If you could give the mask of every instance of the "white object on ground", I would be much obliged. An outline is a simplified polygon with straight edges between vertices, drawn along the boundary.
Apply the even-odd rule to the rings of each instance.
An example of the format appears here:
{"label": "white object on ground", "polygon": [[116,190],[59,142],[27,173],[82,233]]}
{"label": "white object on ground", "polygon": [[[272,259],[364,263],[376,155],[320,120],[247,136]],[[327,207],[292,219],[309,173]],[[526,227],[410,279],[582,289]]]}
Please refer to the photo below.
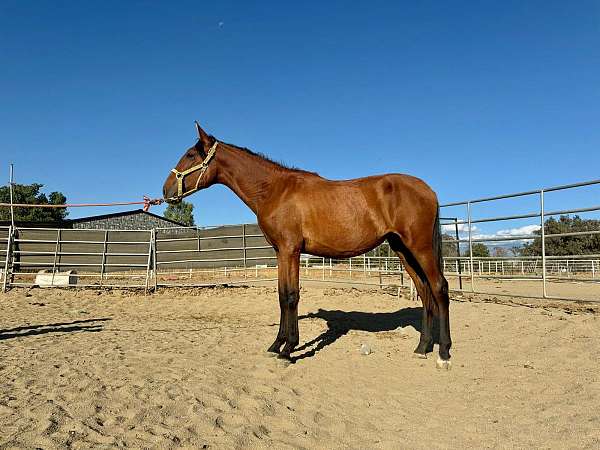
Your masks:
{"label": "white object on ground", "polygon": [[368,355],[372,353],[372,351],[371,347],[367,344],[363,343],[360,348],[360,350],[361,354],[366,355]]}
{"label": "white object on ground", "polygon": [[76,270],[71,270],[64,272],[58,272],[52,273],[48,270],[42,270],[37,273],[35,280],[35,284],[40,287],[61,286],[72,286],[77,285],[78,279]]}

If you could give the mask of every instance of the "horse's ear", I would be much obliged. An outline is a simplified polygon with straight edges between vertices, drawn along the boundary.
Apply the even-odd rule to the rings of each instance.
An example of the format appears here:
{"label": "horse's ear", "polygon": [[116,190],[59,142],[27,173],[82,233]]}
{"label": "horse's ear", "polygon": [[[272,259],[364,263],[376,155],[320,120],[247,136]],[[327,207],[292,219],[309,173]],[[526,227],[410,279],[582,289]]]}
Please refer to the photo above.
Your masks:
{"label": "horse's ear", "polygon": [[211,136],[206,133],[201,127],[197,121],[195,121],[195,126],[198,134],[198,138],[203,145],[204,149],[209,147],[213,144],[215,139]]}

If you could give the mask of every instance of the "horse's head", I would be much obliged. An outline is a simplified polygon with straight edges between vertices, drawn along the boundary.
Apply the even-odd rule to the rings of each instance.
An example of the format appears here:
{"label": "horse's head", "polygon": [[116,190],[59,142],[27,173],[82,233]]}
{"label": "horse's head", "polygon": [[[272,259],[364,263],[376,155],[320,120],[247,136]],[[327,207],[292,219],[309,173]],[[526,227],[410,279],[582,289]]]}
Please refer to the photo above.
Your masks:
{"label": "horse's head", "polygon": [[208,187],[213,184],[216,176],[216,171],[215,164],[211,162],[217,149],[218,142],[214,137],[209,135],[195,122],[198,134],[198,141],[184,153],[175,167],[168,176],[163,187],[163,194],[168,203],[178,203],[185,197],[201,189]]}

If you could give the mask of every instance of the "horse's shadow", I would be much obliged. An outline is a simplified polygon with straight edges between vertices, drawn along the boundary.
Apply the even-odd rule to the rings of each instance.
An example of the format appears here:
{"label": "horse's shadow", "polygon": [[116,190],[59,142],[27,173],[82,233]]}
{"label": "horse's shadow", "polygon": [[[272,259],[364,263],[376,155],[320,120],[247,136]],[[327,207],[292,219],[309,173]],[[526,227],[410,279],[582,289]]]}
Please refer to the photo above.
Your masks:
{"label": "horse's shadow", "polygon": [[90,332],[99,332],[103,330],[102,322],[110,321],[112,318],[99,318],[95,319],[76,320],[69,322],[43,324],[22,326],[9,329],[0,329],[0,341],[5,340],[52,333]]}
{"label": "horse's shadow", "polygon": [[[299,317],[299,320],[308,319],[321,319],[326,321],[328,329],[315,338],[297,348],[296,352],[305,352],[291,358],[294,362],[305,358],[311,357],[327,346],[332,344],[351,330],[374,332],[392,331],[400,327],[410,326],[421,333],[421,326],[422,307],[407,307],[394,312],[384,313],[374,313],[353,311],[349,312],[337,310],[326,310],[320,309],[315,313],[310,313]],[[434,331],[433,335],[438,336]]]}

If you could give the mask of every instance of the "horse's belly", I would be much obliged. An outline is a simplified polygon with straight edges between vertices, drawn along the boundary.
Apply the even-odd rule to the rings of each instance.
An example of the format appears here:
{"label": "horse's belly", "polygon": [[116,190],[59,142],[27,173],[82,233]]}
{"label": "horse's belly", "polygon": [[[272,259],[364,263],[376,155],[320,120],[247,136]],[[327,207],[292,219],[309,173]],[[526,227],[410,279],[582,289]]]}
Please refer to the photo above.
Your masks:
{"label": "horse's belly", "polygon": [[383,238],[382,233],[366,211],[361,208],[343,208],[339,206],[329,211],[323,211],[318,216],[303,224],[304,244],[304,251],[318,256],[333,257],[347,257],[359,255],[370,250],[382,242]]}

